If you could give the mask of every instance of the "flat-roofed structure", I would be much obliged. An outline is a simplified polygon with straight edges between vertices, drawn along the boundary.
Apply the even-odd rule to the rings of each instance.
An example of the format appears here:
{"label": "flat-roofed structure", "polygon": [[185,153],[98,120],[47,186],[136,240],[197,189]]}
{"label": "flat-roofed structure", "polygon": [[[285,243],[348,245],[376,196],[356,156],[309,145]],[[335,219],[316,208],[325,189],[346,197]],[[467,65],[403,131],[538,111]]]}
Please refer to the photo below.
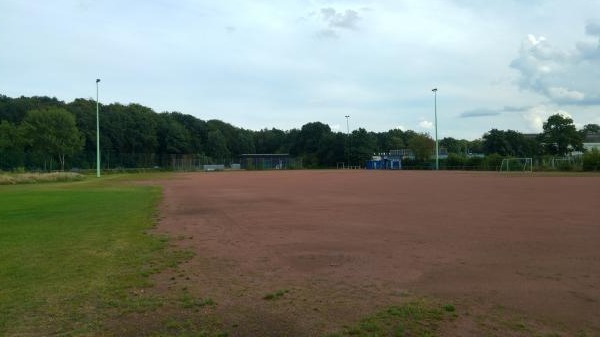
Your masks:
{"label": "flat-roofed structure", "polygon": [[301,161],[299,165],[287,152],[282,154],[240,154],[240,161],[241,169],[254,170],[288,169],[297,168],[302,168]]}

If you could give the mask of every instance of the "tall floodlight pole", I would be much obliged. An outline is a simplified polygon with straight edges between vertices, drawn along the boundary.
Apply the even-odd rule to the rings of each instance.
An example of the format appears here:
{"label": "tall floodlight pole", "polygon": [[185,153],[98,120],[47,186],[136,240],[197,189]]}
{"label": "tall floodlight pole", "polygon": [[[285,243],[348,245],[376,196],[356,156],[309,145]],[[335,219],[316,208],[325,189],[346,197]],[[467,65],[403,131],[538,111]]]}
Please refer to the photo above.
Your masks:
{"label": "tall floodlight pole", "polygon": [[96,122],[97,126],[96,130],[97,152],[97,177],[100,177],[100,147],[99,126],[99,102],[98,98],[99,86],[100,79],[96,79],[97,94],[96,107]]}
{"label": "tall floodlight pole", "polygon": [[438,137],[438,133],[437,112],[437,88],[435,88],[431,90],[434,94],[434,106],[435,126],[435,141],[436,161],[436,170],[439,170],[439,158]]}
{"label": "tall floodlight pole", "polygon": [[[345,115],[345,116],[347,123],[347,144],[349,144],[349,115]],[[347,156],[348,166],[350,166],[350,150],[348,145],[347,152]]]}

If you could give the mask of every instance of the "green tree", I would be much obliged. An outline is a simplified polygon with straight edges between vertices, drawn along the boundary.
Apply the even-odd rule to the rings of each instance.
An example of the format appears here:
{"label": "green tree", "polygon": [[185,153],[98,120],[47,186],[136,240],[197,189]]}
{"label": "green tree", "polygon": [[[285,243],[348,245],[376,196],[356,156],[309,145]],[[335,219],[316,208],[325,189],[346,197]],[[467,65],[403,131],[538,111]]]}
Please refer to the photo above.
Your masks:
{"label": "green tree", "polygon": [[375,135],[377,139],[377,152],[387,152],[391,150],[397,150],[404,149],[406,146],[404,142],[404,132],[399,129],[393,129],[386,132],[379,133]]}
{"label": "green tree", "polygon": [[505,131],[500,130],[496,129],[493,129],[483,135],[483,146],[485,154],[491,154],[495,153],[504,156],[510,155],[512,152],[512,148],[510,143],[507,138]]}
{"label": "green tree", "polygon": [[439,145],[440,143],[440,147],[443,147],[447,149],[448,153],[462,154],[466,154],[468,150],[469,146],[469,142],[467,140],[461,139],[457,139],[450,137],[446,137],[442,139],[441,139]]}
{"label": "green tree", "polygon": [[434,152],[435,143],[432,138],[428,134],[424,133],[418,133],[412,132],[408,141],[408,148],[412,150],[416,161],[425,162],[429,161],[431,158],[431,156]]}
{"label": "green tree", "polygon": [[483,139],[476,139],[472,141],[469,141],[467,144],[467,152],[468,154],[479,153],[484,153]]}
{"label": "green tree", "polygon": [[191,137],[187,129],[170,114],[168,113],[160,113],[157,130],[158,146],[159,152],[162,154],[188,154],[190,151]]}
{"label": "green tree", "polygon": [[10,98],[0,94],[0,120],[6,120],[18,126],[23,120],[27,114],[28,111],[33,110],[43,110],[52,107],[56,107],[65,108],[65,103],[56,99],[44,96],[39,96],[27,97],[23,96],[16,98]]}
{"label": "green tree", "polygon": [[264,129],[253,133],[254,140],[255,144],[255,149],[257,153],[285,153],[286,151],[284,148],[286,134],[284,131],[272,128],[274,129]]}
{"label": "green tree", "polygon": [[586,142],[586,139],[591,136],[596,137],[600,136],[600,125],[596,124],[587,124],[579,131],[580,137],[581,135],[582,142]]}
{"label": "green tree", "polygon": [[591,134],[595,134],[600,133],[600,125],[596,124],[587,124],[583,126],[582,133],[583,131],[584,135]]}
{"label": "green tree", "polygon": [[236,141],[237,143],[235,156],[246,153],[256,153],[256,150],[254,142],[253,133],[252,131],[243,129],[237,129],[237,134]]}
{"label": "green tree", "polygon": [[351,135],[350,140],[352,145],[351,156],[351,163],[365,164],[366,161],[371,159],[373,154],[377,149],[377,139],[374,133],[368,132],[363,128],[359,128],[358,130],[354,130]]}
{"label": "green tree", "polygon": [[219,130],[213,130],[208,133],[207,145],[208,155],[214,159],[222,163],[226,158],[229,159],[231,155],[230,150],[228,149],[226,140],[224,134]]}
{"label": "green tree", "polygon": [[54,157],[58,158],[62,170],[64,170],[65,164],[65,156],[74,154],[83,148],[83,138],[76,126],[75,117],[69,112],[62,108],[49,108],[42,110],[32,110],[28,112],[21,127],[31,149],[43,157],[48,156],[51,162]]}
{"label": "green tree", "polygon": [[519,132],[512,130],[503,131],[502,130],[493,129],[483,136],[483,143],[484,153],[491,154],[495,153],[504,156],[531,157],[538,154],[539,145],[536,139],[527,138],[525,135]]}
{"label": "green tree", "polygon": [[307,167],[311,167],[316,168],[324,165],[324,159],[320,156],[326,152],[328,135],[332,134],[329,126],[320,122],[312,122],[304,125],[296,136],[293,148],[291,149],[292,154],[303,156],[303,164]]}
{"label": "green tree", "polygon": [[542,141],[544,144],[546,152],[553,155],[566,155],[574,151],[583,151],[583,140],[582,135],[578,133],[572,119],[558,114],[556,114],[549,117],[547,121],[543,125],[543,133],[541,136]]}
{"label": "green tree", "polygon": [[25,140],[22,133],[22,130],[12,123],[5,120],[0,121],[0,169],[4,170],[8,170],[16,167],[20,167],[24,166],[24,152]]}
{"label": "green tree", "polygon": [[537,140],[532,138],[528,138],[523,134],[519,132],[512,130],[507,130],[505,133],[506,140],[510,145],[511,150],[508,154],[512,156],[521,157],[531,157],[538,154],[538,144]]}
{"label": "green tree", "polygon": [[95,100],[87,99],[76,99],[72,102],[67,104],[67,110],[74,114],[76,121],[78,130],[82,133],[84,140],[84,146],[81,152],[76,156],[77,160],[77,166],[83,168],[89,168],[93,166],[96,160],[96,104]]}

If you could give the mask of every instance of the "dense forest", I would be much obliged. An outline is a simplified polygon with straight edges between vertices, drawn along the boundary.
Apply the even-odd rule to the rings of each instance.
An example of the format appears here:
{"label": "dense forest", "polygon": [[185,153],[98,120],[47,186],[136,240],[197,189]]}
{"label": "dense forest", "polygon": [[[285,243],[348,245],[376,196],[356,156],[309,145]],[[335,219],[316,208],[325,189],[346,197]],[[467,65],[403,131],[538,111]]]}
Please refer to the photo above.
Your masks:
{"label": "dense forest", "polygon": [[[256,131],[239,128],[219,120],[202,120],[191,115],[175,112],[156,112],[142,104],[100,104],[100,136],[102,169],[153,167],[172,168],[173,158],[192,156],[204,164],[229,164],[239,162],[240,154],[270,153],[274,154],[289,153],[292,157],[301,159],[304,168],[321,168],[334,167],[340,162],[361,166],[374,154],[403,148],[409,155],[402,160],[404,168],[431,168],[434,142],[430,135],[409,130],[404,131],[396,129],[377,133],[360,128],[348,134],[334,131],[326,124],[314,122],[303,125],[300,129],[282,130],[273,128]],[[94,168],[96,164],[96,101],[88,99],[77,99],[69,103],[48,97],[27,97],[11,98],[0,94],[0,170],[61,170]],[[560,115],[552,115],[544,125],[544,132],[538,135],[527,135],[511,130],[490,130],[477,140],[471,141],[447,137],[438,141],[443,155],[442,168],[483,169],[495,169],[503,157],[519,157],[566,156],[573,152],[582,152],[584,139],[590,135],[598,135],[600,128],[597,124],[589,124],[577,131],[572,120]]]}

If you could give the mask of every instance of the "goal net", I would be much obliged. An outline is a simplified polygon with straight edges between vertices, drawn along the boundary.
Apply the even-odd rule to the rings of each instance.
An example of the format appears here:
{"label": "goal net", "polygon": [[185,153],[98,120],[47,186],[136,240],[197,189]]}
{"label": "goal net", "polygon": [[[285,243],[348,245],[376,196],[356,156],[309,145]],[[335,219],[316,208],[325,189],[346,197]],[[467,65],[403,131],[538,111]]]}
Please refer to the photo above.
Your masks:
{"label": "goal net", "polygon": [[532,172],[532,158],[506,158],[502,160],[500,168],[500,172]]}

